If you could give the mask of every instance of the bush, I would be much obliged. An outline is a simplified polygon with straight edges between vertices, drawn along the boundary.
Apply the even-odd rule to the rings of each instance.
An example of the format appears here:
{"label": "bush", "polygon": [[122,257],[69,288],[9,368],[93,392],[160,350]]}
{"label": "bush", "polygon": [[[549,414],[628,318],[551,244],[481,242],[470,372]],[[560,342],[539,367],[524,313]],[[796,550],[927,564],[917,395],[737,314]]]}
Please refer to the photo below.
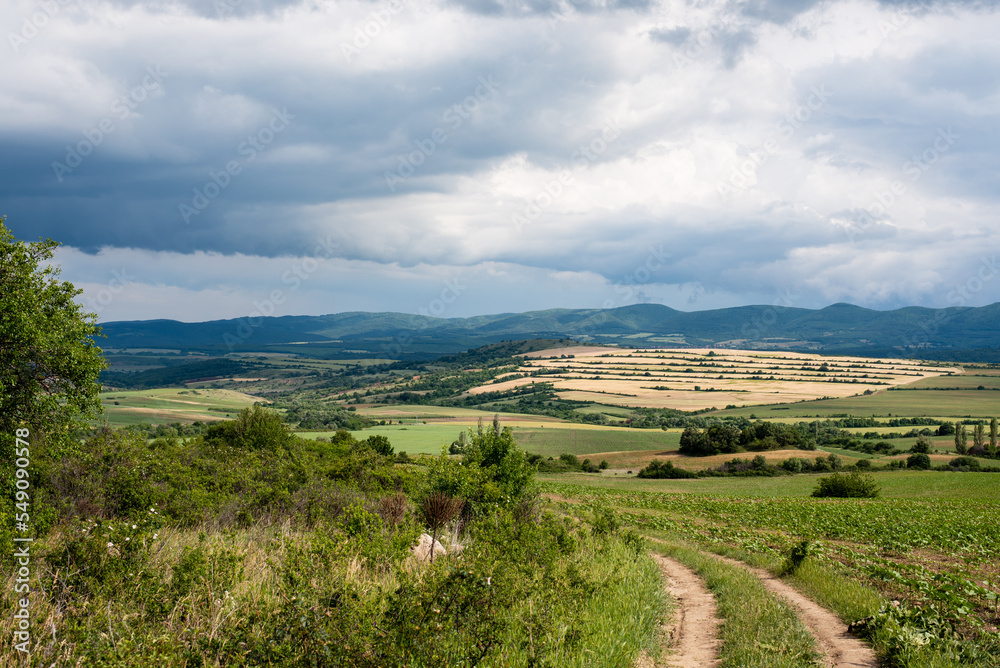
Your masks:
{"label": "bush", "polygon": [[652,461],[648,466],[640,470],[637,475],[638,478],[667,479],[696,478],[696,474],[687,470],[675,467],[672,461]]}
{"label": "bush", "polygon": [[810,553],[810,541],[806,539],[801,541],[791,548],[781,569],[782,574],[788,574],[795,573]]}
{"label": "bush", "polygon": [[847,474],[835,473],[831,476],[821,478],[817,487],[812,494],[813,497],[856,498],[874,498],[878,496],[879,490],[871,475],[854,472]]}
{"label": "bush", "polygon": [[869,459],[862,459],[855,462],[855,467],[858,469],[868,470],[872,468],[872,465]]}
{"label": "bush", "polygon": [[930,453],[932,444],[931,440],[925,435],[918,436],[916,443],[911,448],[910,452],[917,454],[921,453],[924,454]]}
{"label": "bush", "polygon": [[964,469],[978,471],[981,469],[981,465],[979,461],[972,457],[962,456],[954,459],[949,462],[949,466],[956,469]]}
{"label": "bush", "polygon": [[278,451],[288,444],[291,435],[278,413],[255,404],[252,408],[243,408],[235,420],[217,423],[208,427],[205,436],[205,441],[222,442],[240,449]]}
{"label": "bush", "polygon": [[924,453],[917,453],[909,456],[906,461],[906,467],[909,468],[925,470],[931,468],[931,462],[929,456]]}

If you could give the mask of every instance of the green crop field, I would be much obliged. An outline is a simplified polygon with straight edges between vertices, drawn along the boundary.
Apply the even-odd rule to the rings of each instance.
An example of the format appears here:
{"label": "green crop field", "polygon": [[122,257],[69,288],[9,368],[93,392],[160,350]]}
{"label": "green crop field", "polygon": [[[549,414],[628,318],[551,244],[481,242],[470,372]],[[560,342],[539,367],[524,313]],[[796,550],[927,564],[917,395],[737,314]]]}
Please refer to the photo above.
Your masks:
{"label": "green crop field", "polygon": [[849,415],[864,417],[919,417],[923,416],[944,419],[971,417],[989,417],[1000,413],[1000,395],[989,391],[967,390],[948,391],[942,390],[902,390],[879,391],[869,396],[859,396],[766,406],[757,406],[719,411],[714,415],[755,415],[762,419],[781,418],[807,418]]}
{"label": "green crop field", "polygon": [[971,389],[983,388],[987,390],[1000,390],[1000,375],[992,374],[984,374],[975,370],[970,370],[964,374],[947,375],[922,379],[906,386],[908,388],[920,389],[935,388],[943,388],[950,389],[954,388]]}
{"label": "green crop field", "polygon": [[122,426],[143,423],[160,424],[173,422],[188,423],[233,418],[243,408],[261,400],[257,397],[229,390],[213,389],[184,389],[167,388],[146,390],[103,392],[100,396],[104,414],[103,418],[110,424]]}
{"label": "green crop field", "polygon": [[547,427],[543,429],[515,429],[515,437],[522,448],[528,452],[555,457],[563,453],[586,455],[597,453],[639,450],[654,450],[673,451],[678,448],[680,435],[678,431],[668,432],[660,430],[638,430],[580,429],[555,429]]}
{"label": "green crop field", "polygon": [[[719,478],[688,480],[640,480],[632,477],[582,473],[541,476],[543,489],[564,513],[580,516],[609,507],[621,523],[657,541],[652,546],[688,563],[712,585],[713,553],[728,555],[782,577],[811,599],[837,614],[845,625],[876,613],[893,620],[868,639],[891,666],[997,666],[1000,581],[995,564],[1000,557],[1000,474],[892,471],[872,475],[881,491],[877,499],[812,499],[819,474],[772,478]],[[803,564],[789,571],[787,554],[804,540],[806,548]],[[723,605],[731,591],[713,588],[713,596]]]}

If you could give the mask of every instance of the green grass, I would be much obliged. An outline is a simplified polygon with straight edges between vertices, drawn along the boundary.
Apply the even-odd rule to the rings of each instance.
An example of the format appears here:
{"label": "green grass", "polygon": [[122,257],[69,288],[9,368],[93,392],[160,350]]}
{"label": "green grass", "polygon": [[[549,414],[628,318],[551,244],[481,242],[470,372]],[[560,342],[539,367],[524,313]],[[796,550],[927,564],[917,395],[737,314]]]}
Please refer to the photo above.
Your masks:
{"label": "green grass", "polygon": [[[804,474],[771,478],[763,477],[727,477],[678,480],[648,480],[627,476],[573,473],[539,475],[539,479],[547,482],[572,484],[590,488],[612,490],[622,492],[643,492],[684,493],[694,495],[779,498],[784,497],[809,497],[816,486],[819,478],[827,474]],[[881,497],[888,499],[931,499],[976,500],[1000,498],[1000,473],[960,473],[900,470],[874,473],[875,479],[881,490]]]}
{"label": "green grass", "polygon": [[[442,447],[446,447],[456,440],[460,433],[466,429],[459,425],[421,424],[389,425],[372,427],[364,430],[353,431],[352,435],[360,441],[374,435],[382,435],[388,437],[396,453],[405,452],[411,455],[418,454],[440,454]],[[325,435],[329,436],[330,432],[307,432],[298,434],[303,437],[312,438]]]}
{"label": "green grass", "polygon": [[[563,453],[582,455],[606,452],[640,450],[676,450],[679,445],[680,432],[665,432],[661,430],[633,430],[588,428],[584,427],[577,429],[555,426],[542,428],[524,428],[514,427],[514,434],[519,446],[526,452],[555,457]],[[458,438],[460,433],[468,430],[469,426],[460,424],[422,424],[384,425],[352,432],[355,438],[362,440],[372,435],[384,435],[389,439],[396,452],[404,451],[410,454],[439,454],[442,447],[446,447]],[[309,438],[329,436],[331,432],[310,431],[297,433],[300,437]],[[518,416],[529,420],[530,416]]]}
{"label": "green grass", "polygon": [[[541,642],[564,648],[548,665],[570,668],[584,668],[593,666],[627,668],[633,666],[640,649],[648,647],[660,620],[670,609],[658,567],[652,560],[617,541],[606,545],[597,541],[581,545],[582,554],[575,556],[580,567],[578,575],[598,585],[595,595],[583,603],[574,600],[567,608],[558,608],[553,612],[565,619],[548,638],[511,637],[507,643],[523,645],[521,651],[512,651],[504,658],[486,662],[488,666],[533,666],[523,646]],[[520,610],[513,610],[512,615],[519,618],[532,614],[531,605],[522,605]],[[566,642],[567,633],[577,634],[585,640],[581,643]]]}
{"label": "green grass", "polygon": [[533,429],[515,429],[514,433],[520,447],[528,452],[555,457],[563,453],[582,455],[609,452],[643,450],[675,451],[679,448],[680,433],[657,430],[639,430],[581,429],[547,428]]}
{"label": "green grass", "polygon": [[723,620],[719,630],[722,643],[720,651],[721,666],[726,667],[798,668],[818,665],[818,656],[815,651],[812,638],[792,609],[764,588],[759,579],[745,569],[727,564],[694,548],[679,542],[672,541],[668,543],[652,543],[653,550],[677,560],[696,571],[703,579],[716,598],[718,616]]}
{"label": "green grass", "polygon": [[948,375],[922,379],[905,387],[912,388],[964,388],[974,390],[981,386],[990,390],[1000,389],[1000,376],[994,375],[982,375],[958,374],[949,376]]}
{"label": "green grass", "polygon": [[973,390],[944,391],[940,390],[912,391],[904,390],[881,391],[872,395],[820,400],[770,406],[756,406],[718,411],[712,415],[755,415],[761,419],[827,417],[844,414],[862,417],[930,417],[948,419],[967,417],[990,417],[998,412],[998,396],[992,392]]}
{"label": "green grass", "polygon": [[189,423],[200,420],[222,419],[235,416],[241,409],[254,403],[255,397],[228,390],[163,388],[146,390],[104,392],[100,395],[105,419],[109,424],[118,426],[142,423],[159,424],[173,422]]}

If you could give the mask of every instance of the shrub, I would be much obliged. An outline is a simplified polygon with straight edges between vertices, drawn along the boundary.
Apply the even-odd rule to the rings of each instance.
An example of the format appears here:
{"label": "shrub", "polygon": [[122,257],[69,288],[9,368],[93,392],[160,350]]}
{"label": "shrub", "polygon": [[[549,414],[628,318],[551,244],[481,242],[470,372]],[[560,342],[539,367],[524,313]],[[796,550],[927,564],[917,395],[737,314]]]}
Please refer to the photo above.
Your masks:
{"label": "shrub", "polygon": [[290,433],[278,413],[255,404],[252,408],[243,408],[235,420],[218,423],[207,427],[205,441],[220,441],[237,448],[255,450],[279,451],[289,442]]}
{"label": "shrub", "polygon": [[831,476],[824,477],[819,480],[817,487],[812,494],[813,497],[858,498],[873,498],[878,496],[879,490],[871,475],[853,472],[848,474],[835,473]]}
{"label": "shrub", "polygon": [[782,574],[788,574],[796,572],[806,558],[810,553],[810,541],[806,539],[800,541],[797,545],[793,546],[786,557],[786,560],[782,568]]}
{"label": "shrub", "polygon": [[922,435],[918,437],[916,443],[911,448],[911,453],[921,453],[926,454],[931,452],[932,441],[926,436]]}
{"label": "shrub", "polygon": [[931,462],[929,456],[924,453],[916,453],[909,456],[906,461],[906,467],[911,468],[925,470],[931,468]]}
{"label": "shrub", "polygon": [[696,478],[696,474],[687,470],[675,467],[672,461],[652,461],[648,466],[640,470],[636,477],[643,478],[666,479]]}
{"label": "shrub", "polygon": [[383,435],[371,435],[364,442],[376,452],[382,455],[390,457],[394,455],[394,450],[388,438]]}
{"label": "shrub", "polygon": [[958,469],[965,469],[977,471],[981,469],[981,464],[977,459],[967,456],[962,456],[954,459],[949,462],[950,467]]}
{"label": "shrub", "polygon": [[869,459],[860,459],[855,464],[856,469],[862,469],[866,470],[871,469],[872,465]]}

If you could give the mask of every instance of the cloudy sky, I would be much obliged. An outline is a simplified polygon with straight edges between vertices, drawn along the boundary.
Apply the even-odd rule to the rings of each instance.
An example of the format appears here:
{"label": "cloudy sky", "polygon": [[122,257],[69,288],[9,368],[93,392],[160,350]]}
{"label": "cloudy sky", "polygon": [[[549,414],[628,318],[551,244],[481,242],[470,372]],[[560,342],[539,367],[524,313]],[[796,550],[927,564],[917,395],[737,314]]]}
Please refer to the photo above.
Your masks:
{"label": "cloudy sky", "polygon": [[652,301],[688,311],[751,303],[818,308],[841,300],[869,307],[981,305],[1000,301],[1000,267],[994,265],[1000,240],[1000,12],[994,2],[902,0],[5,0],[0,9],[0,212],[19,239],[55,238],[63,277],[86,290],[81,299],[102,321],[161,318],[195,321],[254,314],[319,314],[353,310],[423,312],[448,317],[558,307],[607,307]]}

